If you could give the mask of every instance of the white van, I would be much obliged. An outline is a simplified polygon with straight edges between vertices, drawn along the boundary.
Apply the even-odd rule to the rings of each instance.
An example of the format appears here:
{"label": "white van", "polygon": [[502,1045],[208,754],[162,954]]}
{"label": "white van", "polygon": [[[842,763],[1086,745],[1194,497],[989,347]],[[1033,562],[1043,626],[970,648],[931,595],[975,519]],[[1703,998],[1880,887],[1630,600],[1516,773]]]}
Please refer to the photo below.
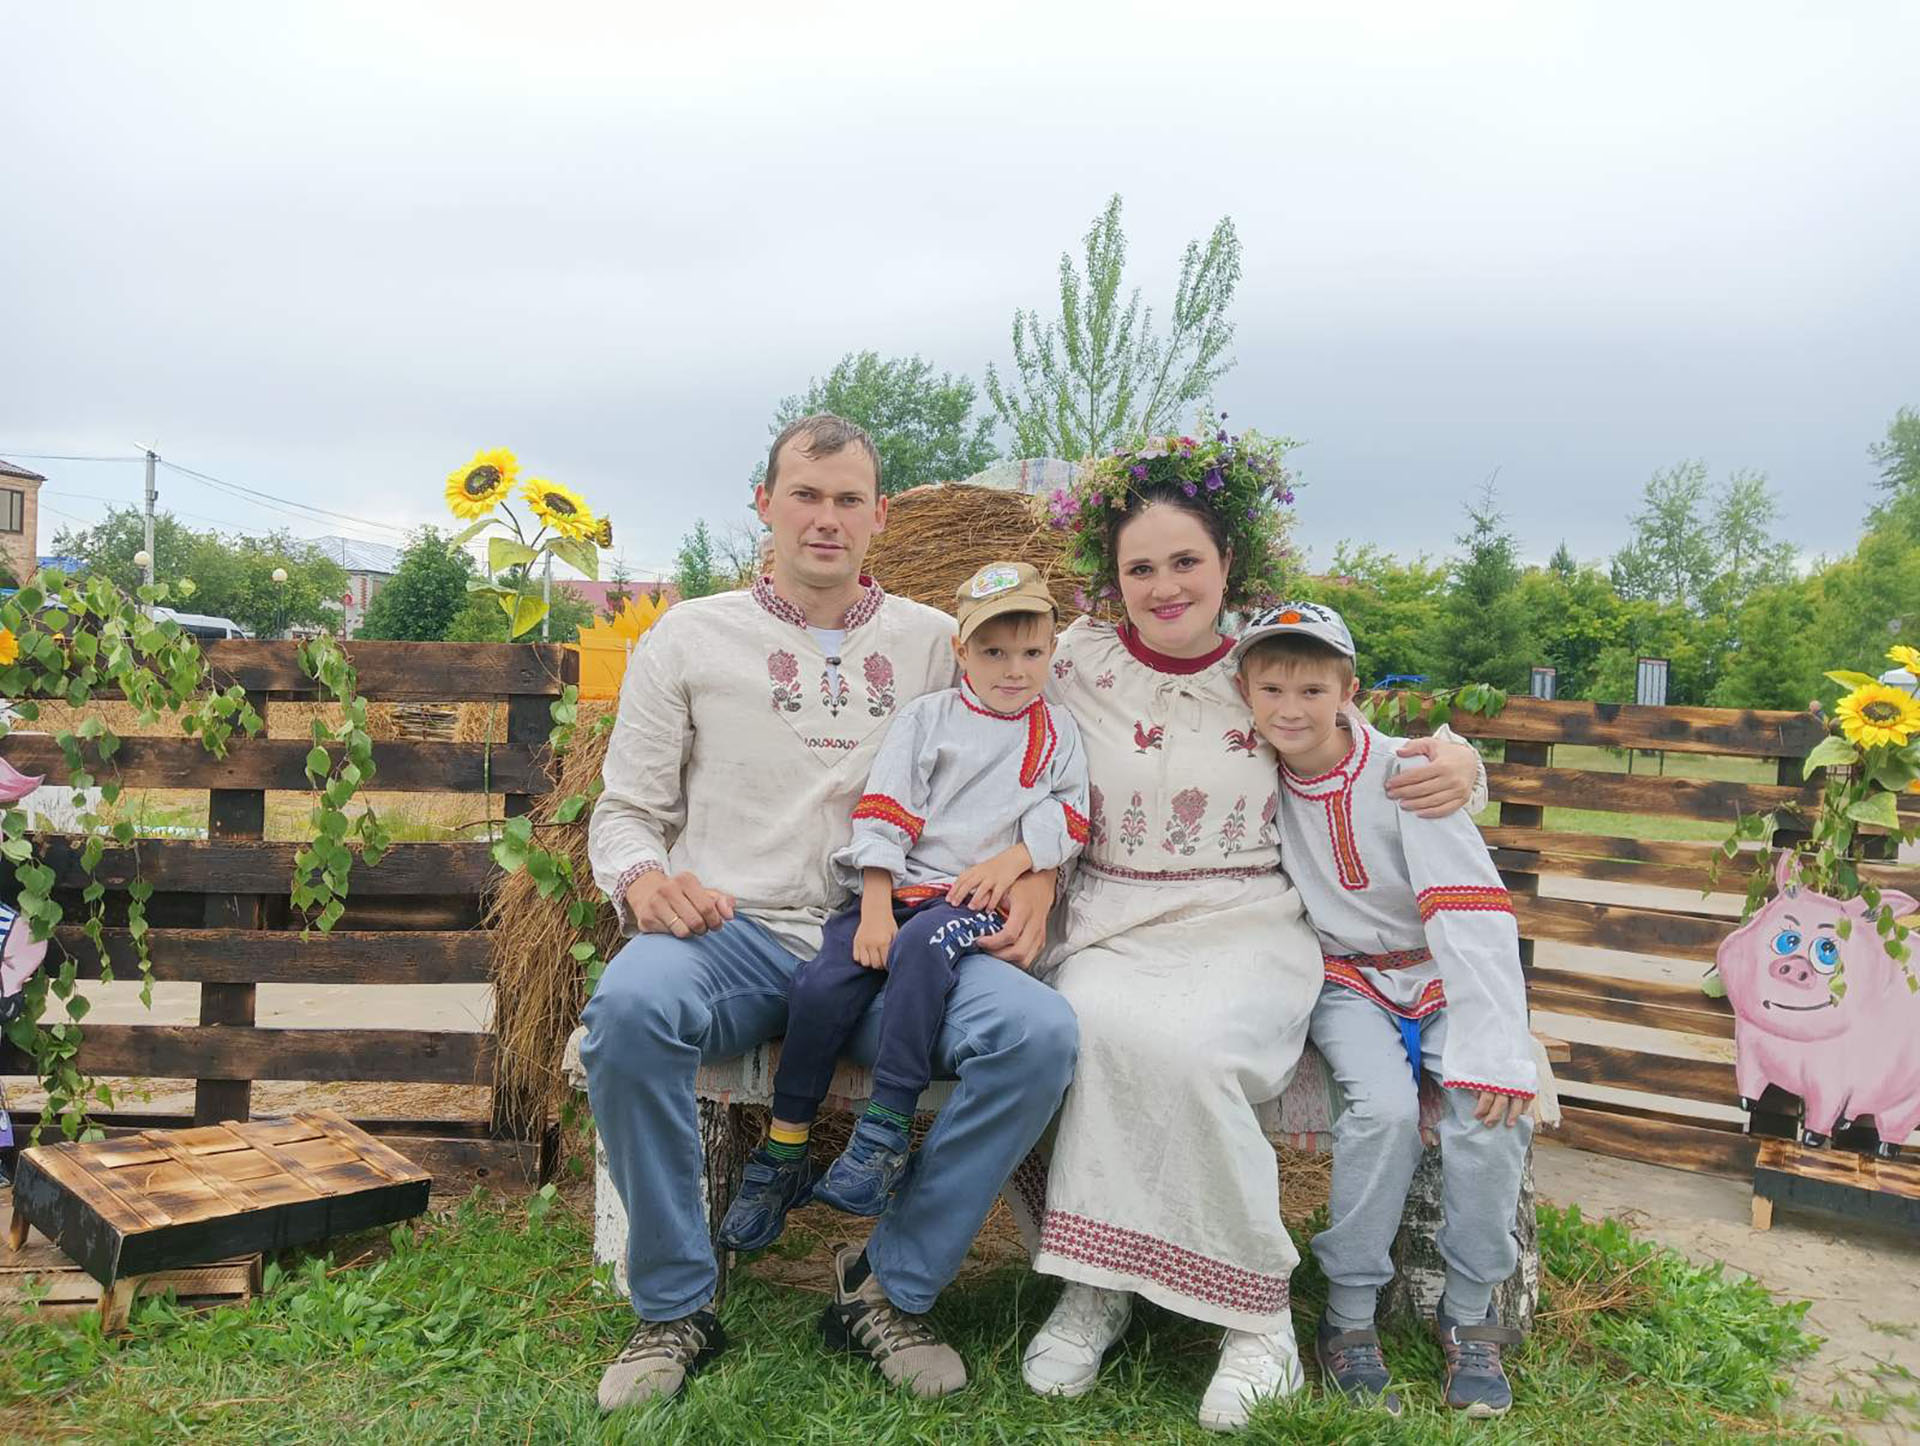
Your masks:
{"label": "white van", "polygon": [[156,620],[173,620],[186,633],[197,638],[206,639],[251,638],[251,633],[230,619],[223,617],[182,612],[158,605],[152,610]]}

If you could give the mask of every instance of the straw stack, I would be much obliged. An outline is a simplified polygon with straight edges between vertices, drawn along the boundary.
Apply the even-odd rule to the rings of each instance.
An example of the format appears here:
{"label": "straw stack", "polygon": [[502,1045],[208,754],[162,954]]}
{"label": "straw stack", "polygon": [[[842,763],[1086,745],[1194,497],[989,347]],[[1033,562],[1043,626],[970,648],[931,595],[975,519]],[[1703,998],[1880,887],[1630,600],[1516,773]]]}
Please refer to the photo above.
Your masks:
{"label": "straw stack", "polygon": [[1032,564],[1047,581],[1065,621],[1085,611],[1076,599],[1080,580],[1066,568],[1063,537],[1046,523],[1043,501],[1017,492],[962,484],[929,484],[893,496],[886,529],[873,540],[866,569],[890,592],[951,612],[957,587],[987,562],[1024,561]]}

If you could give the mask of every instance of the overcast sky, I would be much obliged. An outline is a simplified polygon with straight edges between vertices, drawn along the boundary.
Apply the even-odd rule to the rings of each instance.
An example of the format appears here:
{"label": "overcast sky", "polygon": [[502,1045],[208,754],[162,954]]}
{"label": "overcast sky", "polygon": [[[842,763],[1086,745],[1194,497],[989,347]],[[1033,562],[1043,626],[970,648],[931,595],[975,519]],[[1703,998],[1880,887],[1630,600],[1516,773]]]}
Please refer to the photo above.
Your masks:
{"label": "overcast sky", "polygon": [[[503,445],[612,513],[631,562],[664,565],[694,519],[738,516],[773,405],[852,348],[918,354],[972,378],[1008,360],[1011,312],[1054,305],[1056,262],[1115,190],[1125,196],[1133,280],[1164,304],[1183,244],[1231,214],[1245,246],[1236,366],[1217,394],[1236,422],[1301,439],[1300,535],[1322,563],[1343,536],[1405,552],[1448,550],[1466,497],[1493,471],[1524,555],[1610,553],[1649,472],[1688,457],[1771,475],[1791,537],[1809,552],[1849,548],[1873,487],[1867,452],[1900,404],[1920,405],[1920,8],[1908,3],[1573,4],[766,6],[0,3],[0,452],[124,453],[148,443],[182,466],[363,520],[294,519],[164,471],[161,501],[195,523],[391,539],[440,513],[444,475],[480,445]],[[137,465],[48,461],[42,532],[139,496]]]}

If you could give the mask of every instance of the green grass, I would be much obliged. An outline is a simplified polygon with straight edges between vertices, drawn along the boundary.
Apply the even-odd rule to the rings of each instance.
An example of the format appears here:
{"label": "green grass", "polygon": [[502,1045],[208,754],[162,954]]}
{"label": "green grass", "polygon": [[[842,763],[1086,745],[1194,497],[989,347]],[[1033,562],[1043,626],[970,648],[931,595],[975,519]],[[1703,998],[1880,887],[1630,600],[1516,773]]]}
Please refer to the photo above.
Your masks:
{"label": "green grass", "polygon": [[[723,1315],[734,1348],[680,1399],[601,1421],[593,1403],[598,1374],[630,1328],[626,1306],[602,1295],[589,1268],[589,1226],[562,1206],[533,1221],[525,1209],[478,1197],[439,1217],[371,1240],[334,1243],[346,1265],[315,1256],[274,1271],[253,1304],[193,1316],[161,1300],[138,1306],[129,1335],[103,1341],[95,1325],[33,1318],[0,1323],[0,1431],[27,1439],[230,1442],[500,1441],[719,1442],[1200,1442],[1194,1411],[1215,1359],[1217,1332],[1151,1309],[1142,1310],[1095,1391],[1077,1401],[1039,1400],[1019,1380],[1018,1351],[1049,1308],[1057,1287],[1020,1269],[1005,1269],[948,1291],[935,1319],[970,1363],[973,1385],[945,1401],[921,1403],[882,1385],[867,1366],[825,1352],[816,1329],[823,1298],[738,1274]],[[1548,1277],[1541,1326],[1515,1363],[1519,1405],[1503,1423],[1472,1424],[1452,1418],[1438,1402],[1438,1350],[1412,1331],[1388,1335],[1389,1358],[1408,1382],[1409,1414],[1397,1423],[1312,1396],[1263,1409],[1245,1440],[1392,1442],[1663,1442],[1824,1433],[1821,1423],[1785,1414],[1782,1367],[1811,1348],[1798,1307],[1632,1240],[1623,1227],[1544,1209],[1541,1240]],[[1303,1339],[1317,1316],[1324,1287],[1309,1261],[1295,1278]]]}
{"label": "green grass", "polygon": [[[1643,776],[1774,784],[1776,764],[1771,760],[1722,755],[1669,752],[1655,756],[1589,745],[1556,744],[1551,747],[1549,766],[1562,769]],[[1733,818],[1711,820],[1660,814],[1632,814],[1554,807],[1544,809],[1543,826],[1549,830],[1641,839],[1722,842],[1733,829]],[[1493,826],[1499,822],[1499,804],[1491,804],[1474,818],[1480,825]],[[1484,750],[1493,758],[1504,756],[1502,747],[1496,744]]]}

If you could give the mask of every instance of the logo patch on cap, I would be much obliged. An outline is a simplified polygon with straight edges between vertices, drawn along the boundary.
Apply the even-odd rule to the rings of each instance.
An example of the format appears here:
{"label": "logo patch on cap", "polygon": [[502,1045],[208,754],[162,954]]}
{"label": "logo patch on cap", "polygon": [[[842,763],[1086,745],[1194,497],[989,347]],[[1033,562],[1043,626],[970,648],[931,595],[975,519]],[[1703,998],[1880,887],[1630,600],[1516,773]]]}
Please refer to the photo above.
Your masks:
{"label": "logo patch on cap", "polygon": [[1014,568],[1006,566],[994,566],[982,570],[972,579],[969,589],[969,596],[974,599],[983,599],[1009,591],[1019,586],[1019,575]]}

